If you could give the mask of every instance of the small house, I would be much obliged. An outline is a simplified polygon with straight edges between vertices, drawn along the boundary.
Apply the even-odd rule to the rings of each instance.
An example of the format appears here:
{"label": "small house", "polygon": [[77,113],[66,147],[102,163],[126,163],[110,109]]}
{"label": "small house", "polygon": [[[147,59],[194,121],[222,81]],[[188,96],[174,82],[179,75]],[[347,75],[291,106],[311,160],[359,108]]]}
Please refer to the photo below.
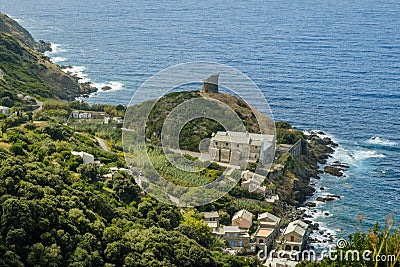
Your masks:
{"label": "small house", "polygon": [[302,251],[305,249],[308,236],[309,233],[308,228],[308,224],[300,220],[296,220],[296,221],[291,222],[284,231],[282,235],[284,241],[283,246],[284,250],[289,251]]}
{"label": "small house", "polygon": [[5,114],[3,115],[8,115],[10,111],[9,107],[1,106],[0,107],[0,113]]}
{"label": "small house", "polygon": [[84,152],[80,151],[82,152],[72,151],[71,153],[76,156],[78,156],[82,157],[84,164],[89,164],[94,163],[94,156],[91,154]]}
{"label": "small house", "polygon": [[280,230],[280,223],[281,219],[278,217],[268,212],[264,212],[264,213],[259,214],[257,219],[260,227],[269,229],[273,229],[275,230],[275,234],[278,234]]}
{"label": "small house", "polygon": [[265,247],[270,248],[274,243],[276,232],[274,228],[264,228],[260,226],[259,226],[254,235],[254,239],[255,243],[259,249],[263,250]]}
{"label": "small house", "polygon": [[239,228],[238,226],[225,226],[221,228],[215,233],[222,238],[227,242],[230,247],[235,248],[249,247],[250,245],[250,236],[247,230]]}
{"label": "small house", "polygon": [[252,220],[253,214],[250,212],[244,209],[241,210],[235,213],[232,219],[232,226],[237,226],[242,229],[250,229],[252,225]]}
{"label": "small house", "polygon": [[214,211],[212,212],[205,212],[203,213],[204,217],[204,220],[207,224],[212,230],[214,232],[218,230],[219,226],[219,216],[218,212]]}

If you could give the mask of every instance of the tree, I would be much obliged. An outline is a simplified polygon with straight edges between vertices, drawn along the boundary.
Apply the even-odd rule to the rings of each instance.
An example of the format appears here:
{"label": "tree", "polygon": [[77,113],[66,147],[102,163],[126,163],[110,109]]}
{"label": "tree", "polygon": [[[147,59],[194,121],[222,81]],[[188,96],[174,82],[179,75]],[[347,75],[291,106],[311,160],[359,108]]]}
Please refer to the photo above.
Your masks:
{"label": "tree", "polygon": [[[6,131],[7,127],[5,122],[0,121],[0,132],[2,137],[3,135]],[[0,114],[0,116],[2,115],[5,116],[4,114]],[[0,117],[0,118],[1,120],[2,118]]]}
{"label": "tree", "polygon": [[92,163],[88,164],[81,165],[77,170],[79,174],[80,172],[81,178],[81,179],[87,182],[93,182],[95,181],[100,177],[100,173],[99,169],[96,164]]}
{"label": "tree", "polygon": [[25,155],[24,148],[23,150],[23,145],[20,143],[14,143],[16,144],[12,144],[9,149],[11,153],[12,152],[15,156],[21,156]]}
{"label": "tree", "polygon": [[126,178],[120,174],[115,174],[114,179],[113,189],[118,197],[125,203],[129,203],[135,200],[138,200],[140,191],[140,188],[135,184],[131,181],[131,179]]}
{"label": "tree", "polygon": [[190,228],[185,230],[188,231],[192,230],[190,231],[195,235],[191,237],[196,240],[199,244],[204,245],[205,245],[207,241],[211,238],[211,230],[208,226],[204,221],[204,220],[197,218],[195,212],[192,210],[188,210],[183,216],[183,220],[180,227],[184,227],[181,230],[185,231],[184,228]]}
{"label": "tree", "polygon": [[95,212],[99,214],[107,220],[111,220],[114,216],[115,214],[113,208],[107,200],[101,195],[94,195],[89,198],[88,207],[92,209]]}

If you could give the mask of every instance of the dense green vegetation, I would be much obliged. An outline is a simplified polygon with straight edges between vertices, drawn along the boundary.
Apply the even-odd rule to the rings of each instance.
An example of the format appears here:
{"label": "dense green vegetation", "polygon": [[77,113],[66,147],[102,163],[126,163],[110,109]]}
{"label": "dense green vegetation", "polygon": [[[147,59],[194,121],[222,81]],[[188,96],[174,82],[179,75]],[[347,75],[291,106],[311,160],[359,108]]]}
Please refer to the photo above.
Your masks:
{"label": "dense green vegetation", "polygon": [[226,245],[212,236],[209,229],[194,211],[186,210],[183,217],[178,209],[158,202],[143,195],[131,177],[123,173],[114,176],[114,180],[103,180],[102,175],[108,168],[82,164],[81,158],[71,155],[71,150],[81,150],[89,152],[109,166],[124,165],[118,154],[101,150],[91,135],[75,132],[68,126],[47,122],[40,125],[28,124],[13,130],[9,129],[0,140],[0,189],[1,195],[0,266],[197,266],[256,266],[255,260],[229,256],[220,252],[220,247]]}
{"label": "dense green vegetation", "polygon": [[285,122],[277,122],[276,125],[276,133],[277,143],[280,144],[294,144],[297,140],[302,139],[304,140],[305,138],[304,134],[301,131],[293,129],[293,128],[289,123]]}
{"label": "dense green vegetation", "polygon": [[[3,80],[0,80],[0,87],[15,91],[22,92],[33,95],[39,95],[45,97],[49,97],[53,95],[51,89],[42,82],[38,77],[38,72],[47,67],[43,64],[38,64],[39,60],[33,51],[28,50],[28,48],[25,48],[12,36],[8,34],[0,32],[0,68],[5,74]],[[25,64],[21,64],[21,62],[26,62]]]}

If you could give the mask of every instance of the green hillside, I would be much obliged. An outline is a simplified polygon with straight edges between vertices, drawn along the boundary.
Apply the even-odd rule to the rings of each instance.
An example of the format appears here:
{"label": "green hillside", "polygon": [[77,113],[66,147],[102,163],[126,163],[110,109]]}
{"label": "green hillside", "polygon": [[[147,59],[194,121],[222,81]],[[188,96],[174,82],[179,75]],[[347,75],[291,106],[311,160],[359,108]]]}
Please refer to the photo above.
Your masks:
{"label": "green hillside", "polygon": [[69,75],[63,72],[60,67],[50,62],[48,58],[39,52],[49,49],[48,44],[41,42],[35,42],[30,34],[25,31],[18,23],[3,14],[0,14],[0,95],[15,98],[17,93],[27,94],[32,96],[49,97],[64,99],[71,99],[85,93],[88,93],[96,89],[91,88],[89,84],[79,84],[77,78]]}
{"label": "green hillside", "polygon": [[[206,93],[199,91],[187,91],[183,92],[178,92],[170,93],[157,100],[144,102],[140,104],[129,108],[126,116],[136,118],[128,123],[139,124],[141,119],[146,117],[143,114],[144,110],[149,109],[154,104],[146,123],[146,137],[153,145],[161,145],[161,131],[165,120],[173,109],[185,101],[196,98],[211,98],[220,101],[228,106],[235,111],[238,116],[242,121],[247,131],[254,133],[260,133],[260,124],[264,131],[270,134],[274,134],[274,122],[260,113],[250,107],[246,102],[239,98],[226,93]],[[222,131],[225,129],[219,123],[213,120],[205,118],[199,118],[191,121],[184,126],[180,134],[180,147],[185,150],[198,151],[200,141],[205,138],[209,138],[213,132]],[[258,120],[254,113],[257,112]],[[135,125],[130,126],[135,127]]]}

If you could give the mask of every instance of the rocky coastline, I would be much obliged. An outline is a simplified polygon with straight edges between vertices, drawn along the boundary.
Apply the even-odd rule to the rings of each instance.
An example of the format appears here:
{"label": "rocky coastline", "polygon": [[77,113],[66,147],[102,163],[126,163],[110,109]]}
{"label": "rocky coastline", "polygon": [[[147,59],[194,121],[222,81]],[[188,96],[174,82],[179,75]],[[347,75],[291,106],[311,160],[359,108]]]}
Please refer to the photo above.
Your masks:
{"label": "rocky coastline", "polygon": [[[299,167],[294,171],[301,182],[296,189],[302,194],[297,199],[299,204],[288,204],[283,207],[284,213],[284,217],[291,220],[301,219],[310,225],[311,229],[311,234],[309,240],[311,249],[318,243],[322,244],[328,242],[333,242],[335,238],[334,234],[327,229],[323,229],[319,223],[312,219],[315,211],[310,209],[317,207],[317,203],[323,203],[340,200],[340,196],[335,194],[327,193],[317,197],[312,202],[311,200],[317,191],[325,191],[325,188],[321,187],[318,188],[316,181],[322,178],[319,176],[324,173],[338,177],[345,177],[345,172],[350,166],[344,163],[336,161],[328,165],[328,159],[331,158],[336,149],[339,145],[326,136],[324,132],[320,131],[305,132],[307,148],[303,156],[296,160]],[[328,211],[321,211],[323,216],[332,216]],[[322,238],[316,238],[315,235],[318,235]]]}
{"label": "rocky coastline", "polygon": [[[337,201],[341,200],[341,196],[333,193],[329,193],[325,187],[318,187],[317,182],[320,178],[319,174],[310,184],[315,189],[315,193],[319,192],[318,197],[309,197],[303,204],[301,208],[303,219],[311,225],[311,234],[309,238],[310,248],[323,247],[335,241],[335,234],[332,230],[322,226],[315,218],[316,215],[327,217],[333,216],[330,212],[317,208],[327,202]],[[318,162],[318,172],[321,174],[331,175],[339,178],[342,177],[346,177],[345,172],[351,167],[347,164],[342,162],[329,160],[327,159],[332,158],[334,152],[340,146],[331,139],[332,138],[327,137],[325,133],[321,131],[312,131],[307,133],[309,143],[314,155]]]}
{"label": "rocky coastline", "polygon": [[[8,90],[25,90],[21,88],[27,87],[27,77],[39,80],[32,90],[25,89],[31,94],[36,94],[43,97],[52,97],[64,100],[73,100],[78,97],[96,92],[98,89],[90,82],[82,82],[81,78],[65,71],[66,66],[62,66],[52,63],[48,54],[53,51],[51,43],[42,40],[36,41],[31,34],[16,21],[7,15],[0,13],[0,38],[3,44],[2,49],[5,54],[15,55],[9,58],[5,57],[1,59],[3,67],[0,71],[0,77],[4,82]],[[12,64],[20,64],[20,69],[11,68]],[[7,80],[15,79],[18,83],[8,83]]]}

